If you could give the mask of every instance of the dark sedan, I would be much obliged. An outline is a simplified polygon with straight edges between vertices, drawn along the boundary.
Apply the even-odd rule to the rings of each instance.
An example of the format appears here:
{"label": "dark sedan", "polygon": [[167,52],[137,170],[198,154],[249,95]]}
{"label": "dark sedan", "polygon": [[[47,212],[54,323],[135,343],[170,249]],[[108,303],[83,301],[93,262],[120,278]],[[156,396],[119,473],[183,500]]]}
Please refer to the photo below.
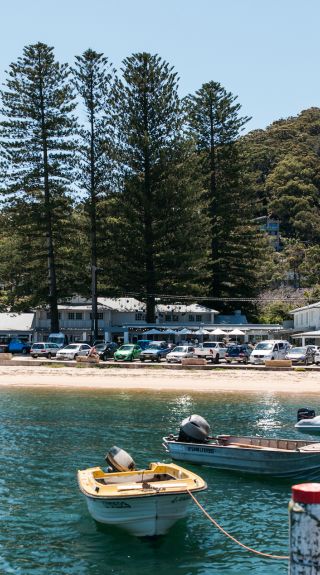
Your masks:
{"label": "dark sedan", "polygon": [[226,363],[230,363],[234,361],[238,363],[240,363],[247,364],[252,351],[252,349],[246,345],[233,345],[227,347],[227,351],[225,354],[225,359]]}
{"label": "dark sedan", "polygon": [[98,355],[101,360],[105,361],[109,358],[113,358],[114,354],[114,352],[118,349],[118,345],[116,343],[112,342],[100,342],[95,344],[95,348]]}

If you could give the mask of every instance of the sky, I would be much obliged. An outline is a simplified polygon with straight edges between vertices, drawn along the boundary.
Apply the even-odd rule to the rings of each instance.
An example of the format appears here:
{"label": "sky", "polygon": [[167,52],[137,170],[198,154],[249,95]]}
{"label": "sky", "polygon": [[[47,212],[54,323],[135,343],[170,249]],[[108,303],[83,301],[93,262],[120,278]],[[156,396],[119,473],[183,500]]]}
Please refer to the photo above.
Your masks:
{"label": "sky", "polygon": [[1,27],[0,44],[0,83],[5,82],[8,65],[22,55],[24,46],[40,41],[54,47],[57,60],[72,64],[75,56],[90,48],[105,54],[117,69],[121,68],[122,60],[133,53],[145,51],[158,55],[172,65],[179,76],[179,92],[182,97],[199,89],[203,83],[213,80],[237,97],[241,107],[241,115],[251,116],[245,130],[262,129],[279,119],[297,115],[303,110],[313,106],[320,106],[320,44],[319,40],[320,0],[50,0],[0,0]]}

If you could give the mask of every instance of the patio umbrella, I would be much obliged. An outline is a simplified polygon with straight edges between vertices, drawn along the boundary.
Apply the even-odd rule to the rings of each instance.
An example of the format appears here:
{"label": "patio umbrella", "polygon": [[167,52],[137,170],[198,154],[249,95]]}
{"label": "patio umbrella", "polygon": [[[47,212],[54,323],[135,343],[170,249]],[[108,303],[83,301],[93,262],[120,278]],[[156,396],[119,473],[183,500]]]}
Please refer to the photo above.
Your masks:
{"label": "patio umbrella", "polygon": [[201,328],[196,331],[192,333],[195,333],[193,334],[202,335],[207,335],[212,333],[205,329],[201,329]]}
{"label": "patio umbrella", "polygon": [[244,332],[237,328],[234,329],[227,334],[229,335],[245,335],[245,332]]}
{"label": "patio umbrella", "polygon": [[148,335],[157,334],[164,333],[162,332],[161,331],[154,328],[150,330],[144,332],[144,335]]}
{"label": "patio umbrella", "polygon": [[184,328],[182,329],[175,333],[177,333],[183,335],[195,333],[190,329]]}
{"label": "patio umbrella", "polygon": [[227,332],[219,328],[216,328],[215,330],[211,332],[214,335],[226,335],[227,333]]}
{"label": "patio umbrella", "polygon": [[167,329],[161,332],[161,333],[165,334],[169,334],[173,335],[177,334],[177,331],[175,331],[171,329]]}

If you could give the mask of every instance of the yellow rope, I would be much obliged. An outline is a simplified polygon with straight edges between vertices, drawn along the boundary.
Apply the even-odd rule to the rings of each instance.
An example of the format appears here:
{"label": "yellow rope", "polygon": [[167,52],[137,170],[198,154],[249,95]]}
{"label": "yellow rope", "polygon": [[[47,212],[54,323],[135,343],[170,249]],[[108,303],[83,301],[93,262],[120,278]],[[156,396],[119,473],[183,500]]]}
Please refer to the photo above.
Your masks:
{"label": "yellow rope", "polygon": [[290,556],[282,556],[269,554],[262,552],[256,550],[252,548],[247,546],[240,542],[234,537],[227,532],[209,515],[198,501],[191,492],[187,489],[188,494],[189,494],[196,504],[201,510],[204,514],[221,532],[243,548],[256,554],[262,556],[274,559],[288,560]]}

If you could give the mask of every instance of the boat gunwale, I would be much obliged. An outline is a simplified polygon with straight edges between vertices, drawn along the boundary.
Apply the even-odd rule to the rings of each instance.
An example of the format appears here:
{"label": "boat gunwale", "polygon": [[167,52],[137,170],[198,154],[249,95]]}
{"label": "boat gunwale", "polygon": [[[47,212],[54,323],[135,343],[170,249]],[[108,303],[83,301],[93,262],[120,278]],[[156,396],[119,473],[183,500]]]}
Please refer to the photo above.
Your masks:
{"label": "boat gunwale", "polygon": [[[195,441],[190,442],[178,441],[177,436],[172,437],[172,436],[163,437],[164,447],[168,445],[195,446],[215,449],[228,448],[228,449],[233,448],[238,450],[249,451],[256,450],[260,452],[273,452],[277,453],[281,452],[286,453],[308,453],[307,451],[303,451],[303,447],[310,445],[320,444],[320,442],[316,440],[308,440],[281,438],[276,438],[257,436],[242,436],[230,435],[231,436],[221,435],[216,437],[218,438],[225,439],[229,437],[237,438],[243,440],[260,439],[264,441],[275,441],[279,440],[284,442],[288,442],[298,444],[295,449],[287,449],[275,447],[271,447],[262,445],[240,445],[236,443],[222,444],[221,443],[205,442],[200,443]],[[320,453],[320,446],[318,450],[313,450],[314,454]]]}

